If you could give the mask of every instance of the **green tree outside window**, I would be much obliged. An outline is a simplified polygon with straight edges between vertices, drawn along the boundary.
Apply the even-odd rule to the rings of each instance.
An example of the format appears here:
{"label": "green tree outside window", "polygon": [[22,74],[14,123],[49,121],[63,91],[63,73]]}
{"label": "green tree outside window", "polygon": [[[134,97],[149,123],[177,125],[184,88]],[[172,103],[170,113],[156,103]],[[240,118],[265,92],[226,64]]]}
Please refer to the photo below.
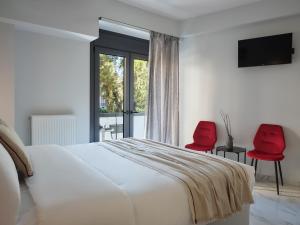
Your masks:
{"label": "green tree outside window", "polygon": [[[100,75],[99,79],[100,91],[100,101],[104,101],[104,106],[100,106],[100,112],[104,113],[109,112],[123,112],[123,97],[124,99],[123,90],[124,73],[125,65],[125,58],[123,57],[108,55],[104,54],[100,54]],[[138,112],[144,112],[146,108],[147,103],[148,85],[148,61],[135,59],[134,62],[134,110]]]}

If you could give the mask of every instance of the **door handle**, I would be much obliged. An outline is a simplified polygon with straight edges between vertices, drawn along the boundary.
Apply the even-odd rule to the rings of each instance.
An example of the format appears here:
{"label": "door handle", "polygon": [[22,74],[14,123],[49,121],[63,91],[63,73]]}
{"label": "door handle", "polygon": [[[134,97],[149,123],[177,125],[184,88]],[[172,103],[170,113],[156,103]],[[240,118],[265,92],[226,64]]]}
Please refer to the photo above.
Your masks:
{"label": "door handle", "polygon": [[122,111],[122,113],[127,114],[131,114],[140,113],[137,111],[129,110],[131,111],[127,110],[126,111]]}
{"label": "door handle", "polygon": [[131,110],[130,113],[131,114],[139,113],[140,112],[134,111]]}

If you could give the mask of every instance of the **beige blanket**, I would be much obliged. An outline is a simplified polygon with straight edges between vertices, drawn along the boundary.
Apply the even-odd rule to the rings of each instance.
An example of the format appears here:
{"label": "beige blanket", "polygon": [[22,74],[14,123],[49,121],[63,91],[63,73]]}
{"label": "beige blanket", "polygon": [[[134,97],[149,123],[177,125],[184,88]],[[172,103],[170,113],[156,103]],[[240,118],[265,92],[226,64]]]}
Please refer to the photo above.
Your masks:
{"label": "beige blanket", "polygon": [[210,222],[219,219],[225,218],[242,209],[243,204],[249,203],[253,202],[252,194],[250,190],[249,180],[246,171],[240,164],[219,158],[214,157],[210,155],[187,150],[148,140],[128,139],[123,139],[116,141],[106,141],[105,144],[101,144],[103,147],[120,156],[133,161],[139,164],[150,168],[179,181],[183,184],[189,197],[189,205],[194,223],[201,222]]}

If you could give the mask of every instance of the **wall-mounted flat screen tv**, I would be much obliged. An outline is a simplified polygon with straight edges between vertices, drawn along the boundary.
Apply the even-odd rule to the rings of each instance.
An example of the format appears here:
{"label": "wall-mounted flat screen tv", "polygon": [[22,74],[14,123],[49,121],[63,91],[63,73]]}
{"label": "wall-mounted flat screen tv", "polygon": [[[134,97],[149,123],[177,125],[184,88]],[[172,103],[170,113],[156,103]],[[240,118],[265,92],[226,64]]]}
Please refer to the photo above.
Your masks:
{"label": "wall-mounted flat screen tv", "polygon": [[262,66],[266,65],[287,64],[292,63],[292,55],[294,51],[292,47],[292,33],[282,34],[278,35],[263,37],[251,39],[241,40],[238,41],[238,66],[241,67]]}

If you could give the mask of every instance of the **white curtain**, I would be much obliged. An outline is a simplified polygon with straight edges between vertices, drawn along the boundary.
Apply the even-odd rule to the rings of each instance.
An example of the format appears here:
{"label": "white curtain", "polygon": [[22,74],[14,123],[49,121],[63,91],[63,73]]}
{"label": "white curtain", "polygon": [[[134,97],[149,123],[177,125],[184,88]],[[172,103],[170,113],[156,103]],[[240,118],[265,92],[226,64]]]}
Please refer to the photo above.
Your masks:
{"label": "white curtain", "polygon": [[179,145],[179,40],[178,38],[154,32],[151,32],[150,42],[149,63],[149,84],[148,103],[146,129],[146,138],[174,145]]}

